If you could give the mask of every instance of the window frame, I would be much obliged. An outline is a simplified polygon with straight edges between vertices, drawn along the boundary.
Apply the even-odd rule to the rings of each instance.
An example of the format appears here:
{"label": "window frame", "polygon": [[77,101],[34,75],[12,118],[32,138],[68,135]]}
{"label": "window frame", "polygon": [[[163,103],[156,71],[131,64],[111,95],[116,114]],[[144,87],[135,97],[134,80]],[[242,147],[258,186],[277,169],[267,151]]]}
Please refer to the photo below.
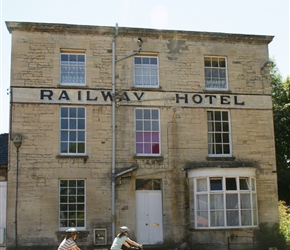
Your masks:
{"label": "window frame", "polygon": [[[158,108],[135,108],[134,111],[134,125],[135,139],[134,143],[135,147],[135,152],[136,156],[161,156],[161,125],[160,123],[161,119],[160,114],[160,109]],[[143,114],[144,115],[145,110],[150,110],[150,114],[151,116],[153,110],[158,112],[158,130],[152,130],[152,125],[152,121],[156,121],[156,119],[152,120],[151,118],[149,119],[144,119],[143,115],[143,119],[137,119],[137,110],[142,110]],[[150,141],[151,147],[151,153],[145,153],[145,140],[144,133],[146,133],[149,132],[150,134]],[[151,134],[156,132],[158,132],[158,153],[152,153],[154,149],[152,148],[154,143],[153,143],[152,139],[153,134]],[[150,130],[145,130],[143,125],[144,125],[146,121],[148,125],[148,120],[151,122],[150,128],[151,128]],[[138,134],[136,133],[143,133],[142,137],[143,141],[139,142],[137,142],[138,138],[137,140]],[[143,153],[139,153],[137,149],[138,144],[142,144],[143,152]],[[137,122],[142,122],[142,130],[137,129]]]}
{"label": "window frame", "polygon": [[[258,217],[257,190],[257,186],[255,173],[256,169],[252,168],[239,168],[235,169],[229,168],[222,169],[210,168],[208,169],[203,169],[193,170],[188,172],[188,178],[193,180],[193,195],[194,205],[193,203],[194,211],[193,215],[194,217],[194,228],[202,230],[215,229],[242,228],[249,228],[258,227],[259,222]],[[235,190],[227,189],[226,182],[227,179],[235,179],[240,185],[240,180],[248,179],[249,190],[243,190],[238,184]],[[222,179],[222,190],[211,190],[210,185],[210,179]],[[223,216],[223,225],[212,225],[212,216],[216,216],[215,211],[220,211]],[[230,225],[231,221],[226,216],[232,212],[238,213],[238,225]],[[211,197],[213,195],[222,195],[222,208],[218,206],[219,201],[217,199],[217,203],[213,204]],[[228,202],[227,197],[237,195],[237,200],[236,207],[228,207],[231,201],[231,197]],[[206,188],[202,191],[200,184],[198,187],[198,180],[205,180]],[[249,215],[250,210],[250,219],[251,223],[246,223],[249,218],[244,219],[245,214]],[[250,202],[250,208],[242,207],[245,206],[245,201]],[[202,217],[198,217],[198,213],[202,213],[203,211],[203,215],[207,214],[206,218]],[[202,201],[199,196],[203,196],[204,202],[200,203],[197,201]],[[208,224],[203,226],[200,224],[207,222]],[[248,195],[248,201],[244,196]]]}
{"label": "window frame", "polygon": [[[59,179],[58,182],[58,227],[60,231],[64,231],[71,227],[74,227],[79,230],[85,230],[86,228],[86,180],[84,179]],[[69,213],[73,211],[78,215],[81,211],[83,214],[83,218],[81,218],[81,221],[83,221],[83,226],[78,226],[78,224],[73,224],[75,225],[69,224],[72,222],[68,222],[69,225],[63,226],[61,226],[61,221],[70,221],[69,215],[66,216],[66,218],[61,218],[61,215],[62,211]],[[62,187],[61,184],[62,181],[67,181],[68,185],[67,187],[68,191],[66,195],[62,195],[64,191],[65,187]],[[76,202],[70,202],[68,198],[66,203],[61,201],[62,197],[64,197],[67,196],[67,198],[71,197],[75,197]],[[76,181],[75,192],[69,191],[74,188],[73,186],[69,186],[71,182],[73,182]],[[78,188],[77,183],[81,181],[84,183],[83,187],[79,187]],[[79,199],[76,197],[80,197],[83,196],[83,202],[78,202]],[[82,195],[78,195],[79,192],[81,188],[83,189],[83,193]],[[65,204],[67,206],[67,210],[62,210],[62,204],[65,208]],[[71,210],[70,211],[70,207],[73,207],[75,204],[75,210]],[[83,210],[82,212],[79,208],[82,204],[83,206]],[[78,216],[76,219],[70,219],[76,221],[77,221]]]}
{"label": "window frame", "polygon": [[[86,128],[86,108],[81,106],[60,106],[59,121],[59,154],[63,156],[85,156],[86,154],[86,135],[87,137]],[[84,117],[70,117],[70,110],[72,109],[74,108],[76,109],[76,113],[77,115],[79,109],[83,109],[84,111]],[[75,152],[71,152],[70,150],[70,146],[69,144],[74,141],[69,139],[72,133],[75,132],[76,139],[75,141],[76,147]],[[62,111],[63,107],[68,109],[68,113],[67,117],[62,117]],[[78,147],[81,142],[83,142],[84,152],[79,153],[78,151]],[[83,120],[84,124],[84,128],[80,129],[76,126],[78,126],[80,121],[78,120]],[[75,120],[76,124],[75,123],[76,128],[70,128],[70,122],[71,120]],[[67,152],[62,152],[63,145],[62,147],[62,143],[67,143]],[[65,123],[65,120],[69,120],[67,122],[67,128],[62,128],[62,124],[63,120]],[[82,134],[81,133],[85,134],[83,135],[84,139],[79,141],[78,137]],[[65,131],[67,134],[67,141],[62,138],[65,137]]]}
{"label": "window frame", "polygon": [[[60,54],[60,86],[85,86],[86,84],[86,57],[85,50],[81,50],[65,49],[61,49]],[[68,65],[65,65],[63,59],[62,61],[62,57],[63,55],[67,55],[68,57],[72,56],[76,56],[77,57],[81,55],[85,56],[84,57],[84,61],[82,66],[80,61],[76,61],[76,69],[78,70],[83,67],[84,72],[83,73],[83,74],[76,74],[81,76],[83,75],[83,81],[77,82],[71,82],[67,81],[63,82],[63,75],[66,75],[64,71],[63,73],[63,67],[67,66],[68,68],[68,70],[67,75],[69,79],[70,72],[69,74],[69,68],[72,67],[74,67],[69,64],[73,61],[68,60],[67,62]]]}
{"label": "window frame", "polygon": [[[206,111],[207,121],[207,133],[208,157],[232,157],[232,142],[231,121],[230,112],[231,111],[222,109],[214,110],[210,109]],[[229,153],[214,153],[217,152],[217,146],[220,146],[220,151],[224,152],[226,149],[227,144]],[[221,116],[221,120],[216,120],[215,117],[217,112],[221,113],[220,118]],[[223,119],[223,112],[227,112],[227,121]],[[212,119],[213,120],[209,120],[209,112],[213,112]],[[219,131],[216,131],[218,126],[217,123],[221,123],[220,130],[220,134]],[[228,131],[224,132],[224,126],[228,126]],[[210,123],[213,130],[210,130]],[[229,142],[224,142],[227,138]],[[217,138],[219,138],[219,142],[217,142]],[[212,139],[210,135],[214,136],[213,137]],[[215,148],[210,148],[210,147],[214,147]]]}
{"label": "window frame", "polygon": [[[204,58],[204,71],[205,89],[207,90],[216,91],[214,90],[218,91],[222,90],[223,91],[228,91],[229,87],[228,86],[228,68],[227,57],[225,56],[209,55],[205,55]],[[213,80],[217,81],[220,81],[224,79],[226,87],[207,87],[207,82],[207,78],[211,78],[208,80],[212,82]],[[216,58],[218,61],[218,65],[217,67],[213,66],[213,58]],[[225,67],[221,67],[220,64],[220,59],[224,59],[225,65]],[[210,58],[210,64],[212,65],[206,65],[206,58]],[[218,73],[218,77],[213,77],[213,71],[217,71]],[[211,76],[209,77],[207,77],[207,75],[206,71],[208,70],[211,72]],[[225,71],[225,75],[224,77],[220,77],[220,73],[223,71]],[[212,86],[215,83],[211,83]]]}
{"label": "window frame", "polygon": [[[159,76],[159,61],[158,54],[152,53],[153,54],[147,53],[145,54],[139,54],[133,57],[134,79],[134,87],[137,88],[153,88],[155,89],[160,87]],[[151,71],[156,70],[156,76],[151,74],[148,75],[142,74],[141,73],[139,77],[141,77],[142,78],[142,84],[138,85],[136,83],[137,74],[136,76],[137,66],[135,65],[143,65],[139,67],[142,72],[143,73],[146,69],[144,65],[148,65],[146,64],[140,63],[142,64],[136,64],[136,58],[142,58],[141,60],[145,59],[143,58],[148,58],[149,60],[152,59],[156,58],[156,68],[148,66],[148,71],[153,72]],[[146,76],[150,79],[150,83],[155,76],[157,79],[157,84],[153,85],[149,84],[150,85],[146,85],[143,83],[144,81],[144,77],[146,77]],[[147,64],[150,65],[152,64]]]}

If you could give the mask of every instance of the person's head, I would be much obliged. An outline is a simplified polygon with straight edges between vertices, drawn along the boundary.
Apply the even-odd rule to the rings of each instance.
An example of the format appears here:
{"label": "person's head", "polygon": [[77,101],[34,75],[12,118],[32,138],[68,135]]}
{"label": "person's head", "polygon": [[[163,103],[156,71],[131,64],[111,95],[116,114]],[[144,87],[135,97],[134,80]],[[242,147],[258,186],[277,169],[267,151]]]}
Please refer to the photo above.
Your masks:
{"label": "person's head", "polygon": [[128,236],[129,230],[129,228],[125,226],[121,226],[123,227],[120,227],[121,234],[120,232],[119,237],[122,237],[123,235]]}
{"label": "person's head", "polygon": [[66,238],[69,239],[67,238],[72,238],[74,241],[77,237],[78,232],[77,229],[73,228],[70,228],[66,230]]}

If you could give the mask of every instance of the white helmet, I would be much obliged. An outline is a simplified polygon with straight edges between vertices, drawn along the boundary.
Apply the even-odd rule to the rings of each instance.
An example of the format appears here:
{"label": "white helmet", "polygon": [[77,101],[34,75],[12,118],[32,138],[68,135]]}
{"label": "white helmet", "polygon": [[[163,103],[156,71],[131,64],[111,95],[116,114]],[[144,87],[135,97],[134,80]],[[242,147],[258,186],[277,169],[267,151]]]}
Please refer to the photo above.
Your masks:
{"label": "white helmet", "polygon": [[69,233],[73,235],[74,234],[78,234],[78,233],[77,229],[73,228],[70,228],[66,230],[66,233]]}
{"label": "white helmet", "polygon": [[129,228],[125,226],[120,227],[121,231],[121,232],[125,233],[123,232],[129,232]]}

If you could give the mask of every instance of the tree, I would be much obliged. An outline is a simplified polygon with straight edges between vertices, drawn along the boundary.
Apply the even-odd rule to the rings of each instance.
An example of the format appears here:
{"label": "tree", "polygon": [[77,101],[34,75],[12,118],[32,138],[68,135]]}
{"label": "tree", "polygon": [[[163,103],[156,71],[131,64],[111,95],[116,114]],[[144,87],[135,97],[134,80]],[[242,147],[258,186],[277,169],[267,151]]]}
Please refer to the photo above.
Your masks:
{"label": "tree", "polygon": [[287,202],[287,204],[290,204],[290,79],[288,76],[284,82],[276,67],[275,63],[272,68],[270,73],[272,88],[272,98],[273,106],[274,124],[275,140],[276,152],[276,159],[278,182],[278,191],[279,199]]}

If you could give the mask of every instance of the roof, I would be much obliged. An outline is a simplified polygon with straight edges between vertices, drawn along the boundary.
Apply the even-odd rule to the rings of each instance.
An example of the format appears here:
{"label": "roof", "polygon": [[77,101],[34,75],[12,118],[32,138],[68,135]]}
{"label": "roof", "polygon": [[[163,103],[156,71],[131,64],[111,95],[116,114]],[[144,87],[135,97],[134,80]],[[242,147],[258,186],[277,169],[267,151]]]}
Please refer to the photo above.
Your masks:
{"label": "roof", "polygon": [[10,134],[6,133],[4,134],[0,134],[0,166],[3,165],[8,165],[8,135]]}
{"label": "roof", "polygon": [[117,33],[123,36],[142,36],[158,38],[161,37],[164,39],[176,39],[178,36],[178,39],[198,40],[225,41],[230,41],[247,43],[262,44],[269,44],[273,40],[274,36],[266,35],[237,34],[233,33],[225,33],[211,32],[195,31],[173,30],[162,30],[143,28],[119,27],[103,26],[81,25],[71,24],[49,23],[21,22],[11,21],[6,21],[6,25],[9,32],[17,31],[36,32],[58,33],[65,34],[92,35],[100,35],[113,36]]}

